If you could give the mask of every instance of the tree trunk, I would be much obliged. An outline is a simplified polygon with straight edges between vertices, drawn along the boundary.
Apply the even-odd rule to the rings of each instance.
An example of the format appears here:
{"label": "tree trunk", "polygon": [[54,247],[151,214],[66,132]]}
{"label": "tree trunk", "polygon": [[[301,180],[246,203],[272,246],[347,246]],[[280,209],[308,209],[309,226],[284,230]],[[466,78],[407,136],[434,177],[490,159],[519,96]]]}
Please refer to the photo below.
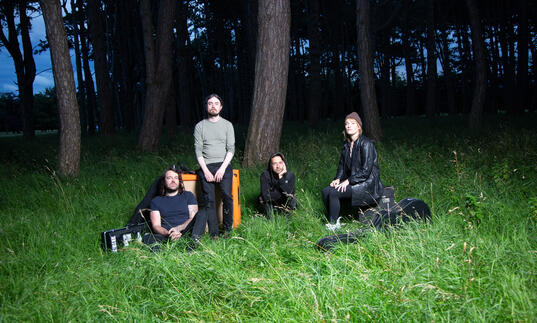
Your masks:
{"label": "tree trunk", "polygon": [[360,92],[363,111],[365,133],[374,141],[380,141],[382,134],[382,130],[380,124],[375,87],[375,79],[373,69],[372,49],[370,35],[370,17],[369,0],[357,0],[357,21],[358,43],[359,66],[360,80]]}
{"label": "tree trunk", "polygon": [[328,39],[330,43],[332,60],[331,64],[333,72],[333,85],[332,91],[333,95],[332,102],[333,107],[331,116],[333,120],[344,117],[344,110],[345,106],[344,102],[345,94],[345,84],[343,76],[343,65],[342,58],[345,54],[344,49],[344,35],[345,31],[344,27],[344,23],[341,19],[342,12],[344,9],[337,2],[328,7],[326,18],[329,21],[326,24]]}
{"label": "tree trunk", "polygon": [[101,0],[89,0],[87,4],[89,25],[89,29],[93,46],[95,74],[97,86],[97,98],[101,108],[100,119],[100,133],[104,136],[108,136],[114,133],[114,105],[113,101],[112,88],[107,61],[107,50],[105,42],[106,37],[105,30],[105,22],[101,8]]}
{"label": "tree trunk", "polygon": [[346,96],[345,94],[346,84],[343,77],[342,63],[340,57],[340,53],[337,49],[334,55],[334,79],[335,77],[334,84],[335,87],[334,92],[335,97],[333,101],[334,106],[333,113],[333,121],[344,117],[345,102],[344,99]]}
{"label": "tree trunk", "polygon": [[[349,113],[355,110],[355,100],[353,99],[354,93],[353,84],[354,84],[351,78],[353,78],[353,70],[356,70],[355,63],[355,58],[358,53],[355,51],[353,56],[353,49],[356,44],[356,41],[354,37],[346,37],[344,34],[343,39],[343,46],[342,50],[344,54],[342,61],[342,67],[344,102],[344,106],[343,108],[344,114]],[[345,34],[349,34],[353,31],[355,26],[351,24],[342,28],[342,32]],[[343,119],[346,115],[342,115],[337,118]],[[348,8],[353,8],[355,4],[351,4]],[[347,57],[351,54],[351,58]]]}
{"label": "tree trunk", "polygon": [[141,0],[141,11],[144,43],[144,47],[146,71],[146,86],[145,109],[143,122],[138,143],[138,148],[144,151],[152,152],[157,150],[159,145],[162,128],[165,109],[168,99],[172,77],[172,55],[173,33],[173,24],[175,16],[176,5],[176,1],[172,0],[162,0],[158,2],[159,6],[156,37],[154,37],[151,5],[156,3],[150,0]]}
{"label": "tree trunk", "polygon": [[238,104],[235,102],[234,71],[234,58],[236,55],[232,47],[234,43],[232,39],[231,30],[227,29],[224,29],[224,34],[221,38],[223,41],[223,52],[222,50],[223,65],[220,73],[223,77],[223,86],[226,99],[226,109],[222,112],[228,113],[228,117],[231,122],[235,122],[238,120],[237,107]]}
{"label": "tree trunk", "polygon": [[258,6],[258,33],[253,102],[252,101],[251,115],[245,147],[243,166],[248,167],[261,162],[266,162],[271,154],[279,150],[281,132],[285,107],[288,77],[290,44],[290,27],[291,23],[290,0],[260,0]]}
{"label": "tree trunk", "polygon": [[60,10],[59,2],[55,0],[41,0],[40,3],[43,13],[46,29],[47,38],[49,43],[55,84],[60,121],[60,139],[58,163],[58,171],[61,176],[74,176],[78,175],[80,166],[80,122],[79,113],[72,67],[67,39]]}
{"label": "tree trunk", "polygon": [[[30,20],[26,13],[26,1],[22,1],[18,2],[19,19],[20,23],[18,27],[15,22],[15,7],[13,1],[6,1],[1,4],[2,8],[3,17],[0,17],[2,24],[4,19],[8,29],[8,38],[3,34],[3,26],[0,30],[0,40],[12,57],[14,62],[20,99],[23,111],[22,118],[24,139],[33,138],[35,134],[33,116],[33,84],[36,73],[35,62],[33,57],[31,40],[30,39]],[[22,41],[23,53],[21,51],[17,35],[18,31],[20,31]]]}
{"label": "tree trunk", "polygon": [[[168,96],[168,101],[166,105],[166,129],[168,140],[174,140],[177,136],[177,96],[172,94]],[[170,88],[175,89],[173,80]]]}
{"label": "tree trunk", "polygon": [[[530,93],[532,94],[531,98],[530,107],[530,112],[533,111],[537,111],[537,83],[535,79],[531,82],[533,83],[532,90]],[[535,60],[537,56],[536,44],[531,39],[530,42],[530,48],[533,62],[532,65],[532,70],[534,77],[537,75],[537,64],[535,64]]]}
{"label": "tree trunk", "polygon": [[295,108],[296,109],[297,121],[304,122],[305,118],[305,114],[306,104],[305,95],[304,91],[306,82],[305,81],[305,69],[303,59],[303,53],[301,49],[299,40],[295,40],[294,43],[295,52],[295,56],[291,64],[293,72],[295,89],[294,93],[296,105]]}
{"label": "tree trunk", "polygon": [[239,47],[237,61],[238,59],[239,85],[240,104],[239,111],[239,122],[244,123],[249,122],[250,109],[252,98],[254,78],[256,42],[255,41],[256,37],[257,5],[257,1],[251,0],[241,0],[241,15],[240,28],[238,40]]}
{"label": "tree trunk", "polygon": [[139,43],[140,29],[137,23],[137,5],[133,9],[129,0],[121,0],[117,2],[117,16],[118,24],[116,34],[118,44],[119,42],[117,57],[120,65],[120,94],[119,99],[125,127],[129,132],[135,131],[138,112],[137,108],[141,103],[137,102],[137,89],[136,87],[143,64],[135,64],[143,61],[143,56],[137,45]]}
{"label": "tree trunk", "polygon": [[176,47],[178,55],[176,59],[178,60],[177,75],[179,87],[178,86],[179,96],[179,104],[180,124],[186,129],[191,129],[194,123],[193,112],[195,106],[192,96],[192,86],[194,79],[193,62],[187,23],[188,9],[187,3],[180,1],[180,6],[178,10],[176,19],[177,41]]}
{"label": "tree trunk", "polygon": [[390,61],[388,55],[385,53],[381,53],[379,52],[378,56],[382,56],[379,58],[380,64],[380,78],[379,82],[380,88],[380,106],[379,108],[380,116],[387,117],[391,115],[391,102],[390,102],[392,95],[390,85]]}
{"label": "tree trunk", "polygon": [[416,91],[414,79],[414,70],[412,65],[414,56],[412,48],[410,44],[409,33],[410,33],[407,25],[405,25],[405,29],[402,35],[402,39],[404,55],[405,66],[406,76],[406,115],[411,116],[416,114]]}
{"label": "tree trunk", "polygon": [[442,53],[443,58],[441,61],[446,85],[446,91],[445,95],[447,96],[448,110],[450,114],[456,114],[455,91],[455,83],[454,74],[452,69],[450,44],[448,38],[448,31],[444,29],[441,33],[442,47],[443,48]]}
{"label": "tree trunk", "polygon": [[475,0],[466,0],[471,26],[472,41],[476,66],[474,90],[470,115],[469,124],[469,128],[477,129],[481,127],[483,114],[483,108],[486,98],[487,76],[486,56],[479,14]]}
{"label": "tree trunk", "polygon": [[320,118],[321,110],[322,91],[321,84],[321,38],[319,22],[319,0],[308,0],[309,19],[308,24],[309,41],[310,75],[309,102],[308,107],[309,115],[308,119],[312,125],[317,124]]}
{"label": "tree trunk", "polygon": [[501,74],[501,65],[499,44],[498,35],[498,29],[496,25],[491,25],[489,32],[489,38],[488,42],[491,44],[490,48],[491,48],[489,56],[489,64],[490,68],[489,70],[490,88],[492,89],[493,93],[489,96],[487,106],[484,111],[486,113],[496,113],[499,108],[501,100],[502,102],[501,92],[501,88],[500,86],[502,77]]}
{"label": "tree trunk", "polygon": [[471,77],[469,71],[470,67],[470,62],[473,58],[472,57],[472,53],[466,25],[463,25],[459,30],[459,56],[461,59],[461,65],[462,73],[461,71],[462,87],[462,112],[466,114],[469,110],[470,103],[472,99],[471,92],[468,88],[471,81]]}
{"label": "tree trunk", "polygon": [[95,134],[96,130],[96,120],[95,111],[97,104],[93,78],[90,66],[89,53],[89,49],[87,43],[88,40],[84,38],[81,39],[82,49],[82,58],[84,77],[84,82],[87,104],[87,117],[88,131],[90,135]]}
{"label": "tree trunk", "polygon": [[517,46],[518,50],[517,55],[518,58],[517,73],[518,106],[515,112],[521,113],[528,108],[528,90],[529,86],[528,81],[528,44],[529,40],[528,21],[528,0],[519,0],[519,5],[518,38],[518,42]]}
{"label": "tree trunk", "polygon": [[22,38],[24,57],[24,76],[22,81],[23,83],[22,88],[19,84],[19,95],[21,98],[23,109],[23,136],[28,139],[35,136],[33,107],[34,103],[33,86],[36,73],[36,68],[33,56],[33,50],[30,38],[30,20],[26,13],[26,1],[19,2],[20,24],[21,40]]}
{"label": "tree trunk", "polygon": [[[83,21],[80,21],[80,33],[81,37],[80,42],[81,46],[83,69],[85,82],[84,82],[87,104],[87,119],[88,131],[90,135],[94,135],[96,130],[95,117],[95,110],[97,105],[96,101],[96,97],[92,73],[91,72],[89,60],[89,48],[87,34],[88,34]],[[83,5],[83,1],[79,0],[77,2],[79,13],[84,11]]]}
{"label": "tree trunk", "polygon": [[[82,64],[82,60],[80,46],[80,37],[79,24],[84,23],[79,21],[75,18],[73,22],[73,38],[74,40],[73,45],[75,53],[76,74],[77,78],[78,92],[77,96],[80,110],[79,112],[81,123],[81,130],[82,134],[87,134],[87,116],[86,101],[85,99],[86,95],[83,76]],[[76,5],[74,0],[70,0],[71,8],[74,17],[80,17],[81,15],[77,13],[79,7]]]}
{"label": "tree trunk", "polygon": [[429,118],[437,114],[436,99],[436,92],[437,64],[435,44],[435,31],[436,33],[434,17],[434,0],[427,0],[427,40],[426,44],[427,52],[427,87],[426,110],[426,114]]}
{"label": "tree trunk", "polygon": [[422,87],[426,87],[427,77],[427,64],[425,56],[426,49],[425,51],[425,45],[423,39],[418,40],[419,45],[419,49],[418,53],[419,57],[419,62],[421,69],[420,68],[421,74],[421,81]]}
{"label": "tree trunk", "polygon": [[397,69],[399,67],[398,62],[399,58],[397,58],[392,55],[390,55],[389,63],[391,76],[390,89],[391,92],[389,105],[390,109],[389,110],[390,116],[395,116],[399,114],[400,108],[400,100],[398,99],[399,91]]}
{"label": "tree trunk", "polygon": [[406,88],[406,115],[411,116],[415,115],[417,110],[416,103],[416,90],[414,82],[414,73],[413,69],[412,62],[408,57],[405,57],[405,63],[406,79],[407,83]]}

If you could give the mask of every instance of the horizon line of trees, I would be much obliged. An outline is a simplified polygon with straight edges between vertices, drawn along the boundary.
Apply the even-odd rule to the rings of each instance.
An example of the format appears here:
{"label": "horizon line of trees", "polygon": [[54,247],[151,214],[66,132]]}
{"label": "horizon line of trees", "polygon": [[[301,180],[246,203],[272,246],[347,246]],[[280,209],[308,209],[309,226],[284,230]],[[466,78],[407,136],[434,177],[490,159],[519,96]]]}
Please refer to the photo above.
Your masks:
{"label": "horizon line of trees", "polygon": [[[177,124],[189,129],[203,117],[203,97],[214,91],[224,98],[223,116],[235,123],[248,124],[253,128],[250,117],[256,110],[278,111],[276,118],[306,122],[314,125],[321,119],[339,119],[353,110],[366,117],[366,133],[378,141],[382,134],[377,118],[402,115],[469,114],[469,126],[479,128],[483,113],[503,112],[513,114],[536,110],[537,100],[535,64],[537,1],[431,0],[337,0],[326,2],[318,0],[273,1],[270,8],[265,0],[162,0],[158,1],[64,0],[60,2],[69,44],[75,53],[78,107],[82,134],[93,135],[98,127],[101,135],[109,135],[118,130],[133,131],[141,129],[139,148],[150,151],[157,149],[163,126],[171,139],[176,136]],[[0,5],[0,43],[10,51],[16,68],[25,137],[32,137],[34,129],[33,100],[29,86],[35,77],[35,64],[32,72],[33,53],[27,50],[31,25],[26,11],[39,10],[35,1],[5,0]],[[286,83],[283,100],[277,100],[284,108],[270,106],[270,91],[261,96],[264,100],[254,100],[261,85],[253,84],[261,67],[256,66],[256,56],[266,39],[260,42],[258,35],[263,34],[263,28],[276,40],[289,34],[286,60],[264,62],[265,66],[286,66],[285,83],[280,74],[278,84]],[[264,13],[274,9],[273,15],[286,14],[288,6],[290,19],[279,20],[280,24],[263,26]],[[23,53],[16,39],[18,34],[23,41]],[[95,75],[90,68],[90,61],[95,62]]]}

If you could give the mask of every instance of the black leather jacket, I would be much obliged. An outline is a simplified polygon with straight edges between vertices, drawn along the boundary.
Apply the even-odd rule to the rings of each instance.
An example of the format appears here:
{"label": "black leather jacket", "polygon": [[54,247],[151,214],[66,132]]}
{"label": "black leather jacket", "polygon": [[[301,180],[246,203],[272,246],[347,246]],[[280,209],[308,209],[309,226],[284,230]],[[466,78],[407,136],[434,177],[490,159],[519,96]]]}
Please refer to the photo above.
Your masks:
{"label": "black leather jacket", "polygon": [[348,178],[352,191],[352,205],[357,206],[376,205],[380,200],[383,190],[383,186],[381,182],[376,149],[372,141],[362,134],[356,141],[353,147],[352,158],[349,153],[351,143],[346,141],[343,146],[340,158],[338,170],[334,179],[340,179],[340,183]]}

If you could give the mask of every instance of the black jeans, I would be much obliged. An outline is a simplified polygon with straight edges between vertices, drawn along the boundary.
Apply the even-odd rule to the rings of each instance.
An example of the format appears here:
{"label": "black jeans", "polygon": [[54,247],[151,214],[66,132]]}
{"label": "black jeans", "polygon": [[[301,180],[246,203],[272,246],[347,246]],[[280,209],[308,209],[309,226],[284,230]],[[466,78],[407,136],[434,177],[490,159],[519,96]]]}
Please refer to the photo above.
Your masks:
{"label": "black jeans", "polygon": [[270,219],[274,213],[274,209],[278,210],[282,210],[286,212],[293,210],[295,210],[297,205],[297,201],[296,196],[286,196],[276,191],[272,191],[274,192],[270,192],[270,201],[264,201],[262,197],[263,196],[259,196],[259,202],[263,208],[266,217]]}
{"label": "black jeans", "polygon": [[328,213],[328,218],[332,223],[336,222],[340,212],[341,206],[341,200],[348,200],[350,201],[352,197],[352,192],[349,184],[345,192],[340,192],[333,187],[329,186],[325,187],[322,191],[322,196],[323,202]]}
{"label": "black jeans", "polygon": [[[207,221],[207,215],[206,210],[200,209],[186,228],[181,231],[182,237],[190,234],[191,238],[195,240],[200,239],[205,232]],[[143,242],[149,245],[158,242],[164,242],[168,240],[168,237],[160,234],[152,233],[146,233],[143,238]]]}
{"label": "black jeans", "polygon": [[[221,192],[223,204],[223,222],[222,224],[224,232],[231,231],[233,224],[233,200],[232,191],[233,171],[231,165],[228,166],[220,183],[206,181],[203,171],[200,169],[198,173],[202,186],[202,195],[201,202],[207,213],[207,221],[209,228],[209,232],[211,236],[216,236],[219,234],[218,227],[218,219],[216,214],[215,195],[215,185],[219,185]],[[214,163],[206,165],[213,176],[220,167],[222,163]]]}

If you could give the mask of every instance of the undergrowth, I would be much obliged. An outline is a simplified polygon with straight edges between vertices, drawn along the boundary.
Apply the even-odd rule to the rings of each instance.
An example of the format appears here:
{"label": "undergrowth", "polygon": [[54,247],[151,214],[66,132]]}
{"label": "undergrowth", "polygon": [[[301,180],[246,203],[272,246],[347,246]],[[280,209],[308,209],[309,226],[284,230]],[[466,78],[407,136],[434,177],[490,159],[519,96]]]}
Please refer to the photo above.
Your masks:
{"label": "undergrowth", "polygon": [[[269,221],[260,215],[256,205],[260,175],[266,164],[251,168],[241,168],[244,128],[237,129],[239,141],[233,167],[240,169],[242,224],[229,238],[212,240],[205,236],[195,252],[185,252],[187,240],[166,245],[160,253],[153,253],[145,246],[136,244],[117,253],[104,252],[100,247],[99,235],[103,231],[124,226],[152,181],[169,165],[179,161],[196,168],[191,132],[181,132],[176,140],[164,141],[158,154],[141,154],[135,148],[135,135],[119,134],[110,138],[83,138],[81,174],[77,179],[59,178],[56,173],[57,136],[41,136],[28,143],[19,138],[1,138],[0,207],[0,321],[337,321],[534,321],[537,317],[537,258],[536,227],[537,217],[536,172],[537,158],[535,116],[531,115],[523,119],[495,118],[487,120],[486,127],[478,133],[465,130],[463,118],[441,118],[434,120],[397,118],[383,121],[384,138],[377,145],[382,182],[395,187],[396,200],[413,196],[427,202],[433,213],[433,223],[412,223],[397,230],[373,233],[354,244],[337,246],[330,254],[317,251],[314,243],[330,233],[324,226],[326,219],[319,193],[334,177],[342,143],[342,124],[327,122],[312,128],[297,124],[284,124],[281,149],[297,179],[298,209],[288,218],[278,216]],[[359,228],[358,221],[348,216],[343,232]]]}

